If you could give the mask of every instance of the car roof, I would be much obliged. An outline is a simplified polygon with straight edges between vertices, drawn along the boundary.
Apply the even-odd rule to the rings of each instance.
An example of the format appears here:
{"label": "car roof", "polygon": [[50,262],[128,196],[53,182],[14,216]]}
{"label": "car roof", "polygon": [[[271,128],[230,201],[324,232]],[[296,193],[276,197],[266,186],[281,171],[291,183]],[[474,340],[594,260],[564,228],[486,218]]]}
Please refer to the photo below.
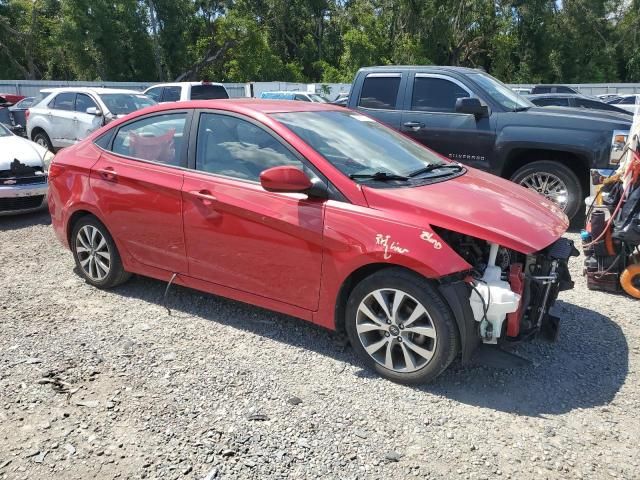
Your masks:
{"label": "car roof", "polygon": [[535,94],[527,95],[527,98],[533,99],[540,98],[582,98],[586,99],[597,100],[597,98],[590,97],[582,94],[566,93],[546,93],[544,94]]}
{"label": "car roof", "polygon": [[141,94],[142,92],[134,90],[124,89],[107,88],[99,87],[61,87],[57,88],[50,88],[39,90],[43,93],[59,93],[63,92],[82,93],[107,94],[125,93],[126,94]]}
{"label": "car roof", "polygon": [[314,92],[296,91],[265,91],[260,93],[262,94],[285,94],[289,95],[298,94],[307,94],[312,93]]}
{"label": "car roof", "polygon": [[574,88],[570,86],[565,84],[537,84],[533,87],[563,87]]}
{"label": "car roof", "polygon": [[149,86],[146,90],[156,87],[173,86],[177,86],[192,85],[190,86],[207,85],[220,86],[224,87],[223,83],[211,82],[197,81],[195,82],[174,82],[154,84]]}
{"label": "car roof", "polygon": [[381,66],[362,67],[359,71],[364,72],[379,72],[377,71],[385,72],[395,70],[417,70],[424,71],[428,70],[433,71],[442,71],[464,73],[487,73],[482,70],[464,67],[443,66],[431,65],[385,65]]}
{"label": "car roof", "polygon": [[179,102],[164,103],[142,110],[147,113],[172,109],[187,109],[191,108],[196,109],[200,108],[205,109],[216,109],[248,114],[255,113],[267,114],[276,113],[323,111],[332,111],[345,112],[346,110],[342,107],[333,105],[329,103],[303,102],[299,102],[287,100],[279,100],[248,98],[235,98],[231,99],[205,100],[194,100]]}

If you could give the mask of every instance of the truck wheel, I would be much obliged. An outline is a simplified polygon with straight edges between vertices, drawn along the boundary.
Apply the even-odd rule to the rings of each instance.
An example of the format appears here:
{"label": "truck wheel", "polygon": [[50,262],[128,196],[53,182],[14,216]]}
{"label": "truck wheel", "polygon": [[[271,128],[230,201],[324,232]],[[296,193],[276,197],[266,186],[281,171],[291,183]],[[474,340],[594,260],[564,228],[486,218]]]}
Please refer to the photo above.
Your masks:
{"label": "truck wheel", "polygon": [[49,138],[47,134],[43,131],[40,131],[34,135],[33,140],[35,143],[43,147],[52,152],[53,152],[53,147]]}
{"label": "truck wheel", "polygon": [[448,367],[459,351],[459,337],[456,322],[447,306],[431,283],[419,276],[398,268],[388,268],[375,273],[361,281],[350,294],[345,311],[345,327],[352,347],[367,366],[385,378],[399,383],[416,384],[428,382],[434,379]]}
{"label": "truck wheel", "polygon": [[571,220],[577,214],[583,201],[583,190],[579,180],[573,171],[559,162],[542,160],[527,164],[516,171],[511,177],[512,181],[541,194],[558,205]]}

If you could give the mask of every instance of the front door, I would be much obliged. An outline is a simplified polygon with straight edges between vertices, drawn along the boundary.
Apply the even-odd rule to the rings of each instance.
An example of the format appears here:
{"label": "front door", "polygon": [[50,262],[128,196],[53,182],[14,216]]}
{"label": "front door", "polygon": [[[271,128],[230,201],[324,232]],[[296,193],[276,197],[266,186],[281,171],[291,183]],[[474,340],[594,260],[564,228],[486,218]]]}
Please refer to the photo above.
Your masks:
{"label": "front door", "polygon": [[95,195],[95,201],[108,227],[115,237],[120,240],[125,250],[140,263],[177,273],[187,273],[187,266],[182,217],[182,189],[184,170],[176,167],[186,166],[186,136],[190,114],[184,111],[151,115],[120,126],[107,151],[103,152],[99,160],[92,169],[90,183]]}
{"label": "front door", "polygon": [[75,114],[73,118],[75,126],[73,140],[76,141],[80,141],[102,126],[102,116],[87,113],[87,108],[99,108],[93,99],[88,95],[83,93],[79,93],[76,95],[75,106]]}
{"label": "front door", "polygon": [[311,310],[317,310],[321,275],[323,222],[325,205],[323,201],[308,199],[306,195],[267,192],[259,184],[259,175],[264,169],[281,165],[295,165],[313,175],[303,161],[272,133],[246,119],[226,114],[205,112],[200,115],[197,132],[192,170],[186,173],[183,188],[184,210],[184,228],[190,275],[217,284]]}
{"label": "front door", "polygon": [[490,117],[478,118],[471,114],[464,114],[455,112],[455,105],[458,98],[473,96],[473,92],[457,80],[440,74],[422,74],[418,73],[409,79],[410,85],[407,90],[406,107],[402,117],[402,131],[428,147],[449,158],[482,169],[489,169],[495,140],[495,127]]}

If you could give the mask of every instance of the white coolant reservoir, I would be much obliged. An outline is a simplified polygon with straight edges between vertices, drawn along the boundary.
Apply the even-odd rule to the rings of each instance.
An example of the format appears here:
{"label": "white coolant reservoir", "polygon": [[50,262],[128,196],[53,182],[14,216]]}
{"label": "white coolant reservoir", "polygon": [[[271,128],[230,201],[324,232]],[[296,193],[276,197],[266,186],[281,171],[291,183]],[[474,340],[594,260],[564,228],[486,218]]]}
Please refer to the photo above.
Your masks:
{"label": "white coolant reservoir", "polygon": [[480,332],[484,343],[495,344],[502,333],[502,326],[507,314],[517,311],[521,299],[520,295],[512,291],[509,283],[501,279],[501,270],[495,263],[499,246],[491,243],[491,247],[488,265],[481,279],[475,282],[470,298],[470,304],[476,321],[480,322]]}

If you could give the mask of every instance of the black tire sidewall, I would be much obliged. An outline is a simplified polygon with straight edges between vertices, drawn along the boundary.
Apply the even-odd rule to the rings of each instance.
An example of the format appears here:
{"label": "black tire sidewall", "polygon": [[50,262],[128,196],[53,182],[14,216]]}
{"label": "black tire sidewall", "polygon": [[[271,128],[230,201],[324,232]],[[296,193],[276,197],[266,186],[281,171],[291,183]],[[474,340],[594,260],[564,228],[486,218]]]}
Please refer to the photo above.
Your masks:
{"label": "black tire sidewall", "polygon": [[[367,367],[375,371],[383,377],[398,383],[409,384],[420,384],[427,383],[433,380],[446,369],[459,352],[459,334],[454,317],[444,300],[433,286],[425,279],[416,274],[399,269],[391,268],[376,273],[364,279],[354,288],[349,297],[345,310],[345,329],[354,350]],[[358,306],[363,299],[374,290],[388,288],[401,290],[418,300],[427,310],[434,324],[437,334],[437,341],[434,355],[427,365],[417,371],[409,373],[394,372],[377,363],[366,351],[359,338],[356,329],[356,318]]]}
{"label": "black tire sidewall", "polygon": [[[86,282],[98,288],[104,289],[112,287],[120,283],[124,270],[119,253],[114,241],[106,227],[94,216],[85,216],[75,223],[72,232],[70,245],[77,268]],[[76,249],[76,241],[77,235],[80,229],[88,225],[97,228],[104,237],[109,249],[111,263],[108,275],[102,281],[97,281],[87,276],[80,263]]]}
{"label": "black tire sidewall", "polygon": [[584,200],[583,195],[584,194],[582,186],[578,178],[573,171],[561,163],[549,160],[541,160],[527,164],[519,169],[512,175],[510,180],[519,184],[527,176],[531,174],[544,172],[549,173],[558,177],[564,182],[567,187],[569,197],[565,213],[570,220],[577,215]]}
{"label": "black tire sidewall", "polygon": [[53,151],[53,147],[50,140],[48,136],[45,132],[41,131],[34,135],[34,142],[36,142],[37,144],[38,137],[42,137],[44,140],[47,146],[46,147],[49,151]]}

